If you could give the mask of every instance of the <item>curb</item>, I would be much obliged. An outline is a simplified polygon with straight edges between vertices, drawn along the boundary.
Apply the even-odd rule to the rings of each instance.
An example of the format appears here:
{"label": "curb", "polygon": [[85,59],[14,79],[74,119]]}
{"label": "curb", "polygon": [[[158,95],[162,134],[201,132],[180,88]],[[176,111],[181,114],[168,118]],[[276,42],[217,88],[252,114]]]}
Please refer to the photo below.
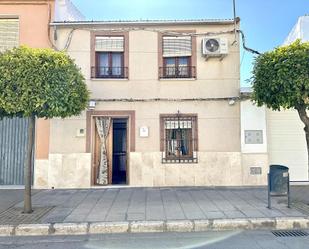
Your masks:
{"label": "curb", "polygon": [[136,233],[159,232],[191,232],[214,231],[238,229],[247,230],[254,230],[271,229],[275,230],[294,229],[309,229],[309,217],[279,217],[277,218],[261,218],[239,219],[220,219],[198,220],[179,220],[157,221],[142,221],[120,222],[101,222],[77,223],[31,224],[9,225],[0,225],[0,236],[31,236],[54,235],[83,235],[92,234],[115,233]]}

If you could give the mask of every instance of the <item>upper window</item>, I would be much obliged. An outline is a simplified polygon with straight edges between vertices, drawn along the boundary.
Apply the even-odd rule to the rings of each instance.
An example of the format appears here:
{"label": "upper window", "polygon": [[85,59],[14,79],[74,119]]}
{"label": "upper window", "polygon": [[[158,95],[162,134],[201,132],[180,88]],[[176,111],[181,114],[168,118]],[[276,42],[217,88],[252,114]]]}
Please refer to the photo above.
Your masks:
{"label": "upper window", "polygon": [[162,158],[162,162],[167,163],[184,163],[197,162],[197,131],[196,116],[176,114],[177,115],[167,115],[161,116],[161,149],[163,152]]}
{"label": "upper window", "polygon": [[191,74],[190,67],[190,62],[191,58],[189,57],[165,57],[163,61],[163,66],[164,64],[163,70],[164,70],[163,74],[165,78],[186,78],[191,77],[190,74]]}
{"label": "upper window", "polygon": [[192,40],[190,36],[172,37],[174,36],[163,36],[163,67],[160,68],[160,78],[195,78],[195,68],[191,66],[192,46]]}
{"label": "upper window", "polygon": [[127,78],[127,69],[124,65],[124,36],[96,36],[95,39],[95,54],[96,60],[95,67],[92,68],[92,77],[97,78]]}
{"label": "upper window", "polygon": [[19,19],[15,18],[0,18],[0,52],[2,52],[6,50],[11,49],[18,46],[19,44]]}

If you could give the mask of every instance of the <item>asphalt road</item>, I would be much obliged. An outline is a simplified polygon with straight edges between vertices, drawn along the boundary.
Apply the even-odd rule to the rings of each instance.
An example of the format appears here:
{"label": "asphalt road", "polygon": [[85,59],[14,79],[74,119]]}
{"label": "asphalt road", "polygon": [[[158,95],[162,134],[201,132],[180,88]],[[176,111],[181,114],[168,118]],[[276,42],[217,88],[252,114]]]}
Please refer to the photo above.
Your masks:
{"label": "asphalt road", "polygon": [[124,248],[128,249],[132,248],[137,249],[160,249],[158,248],[171,249],[177,248],[186,249],[199,249],[203,248],[212,249],[287,249],[305,249],[309,248],[309,236],[301,237],[276,237],[269,231],[226,231],[222,232],[185,233],[159,233],[137,234],[112,234],[80,236],[56,236],[34,237],[4,237],[0,238],[0,249],[14,248],[23,249],[39,249],[43,248],[62,249],[98,249],[102,248],[113,249]]}

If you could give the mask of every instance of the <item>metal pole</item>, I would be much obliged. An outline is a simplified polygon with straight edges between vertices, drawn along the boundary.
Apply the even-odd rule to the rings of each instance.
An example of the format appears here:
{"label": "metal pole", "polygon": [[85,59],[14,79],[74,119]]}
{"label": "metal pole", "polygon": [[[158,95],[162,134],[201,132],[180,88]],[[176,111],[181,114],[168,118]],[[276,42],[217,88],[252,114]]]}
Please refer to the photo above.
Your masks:
{"label": "metal pole", "polygon": [[287,192],[288,204],[288,208],[290,208],[290,185],[289,178],[289,174],[288,172],[287,186]]}
{"label": "metal pole", "polygon": [[234,39],[233,44],[237,42],[237,36],[236,25],[237,27],[236,18],[236,0],[233,0],[233,9],[234,23],[234,37],[235,35]]}
{"label": "metal pole", "polygon": [[271,209],[271,203],[270,188],[270,177],[268,172],[267,178],[268,186],[267,185],[268,191],[268,208]]}

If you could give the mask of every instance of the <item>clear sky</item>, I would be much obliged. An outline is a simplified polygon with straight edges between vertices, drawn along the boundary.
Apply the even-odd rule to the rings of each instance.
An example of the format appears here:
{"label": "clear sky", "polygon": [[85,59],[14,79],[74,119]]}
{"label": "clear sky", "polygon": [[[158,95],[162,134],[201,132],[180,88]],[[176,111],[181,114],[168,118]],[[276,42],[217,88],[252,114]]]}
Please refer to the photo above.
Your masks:
{"label": "clear sky", "polygon": [[[150,19],[189,19],[212,18],[233,18],[232,5],[232,0],[71,0],[85,16],[88,20],[127,20]],[[296,22],[298,17],[302,15],[309,14],[309,0],[236,0],[236,10],[237,14],[241,19],[241,28],[245,33],[247,46],[259,51],[264,52],[282,44],[284,40]],[[250,53],[241,51],[241,81],[242,87],[246,85],[246,79],[250,79],[253,57]]]}

